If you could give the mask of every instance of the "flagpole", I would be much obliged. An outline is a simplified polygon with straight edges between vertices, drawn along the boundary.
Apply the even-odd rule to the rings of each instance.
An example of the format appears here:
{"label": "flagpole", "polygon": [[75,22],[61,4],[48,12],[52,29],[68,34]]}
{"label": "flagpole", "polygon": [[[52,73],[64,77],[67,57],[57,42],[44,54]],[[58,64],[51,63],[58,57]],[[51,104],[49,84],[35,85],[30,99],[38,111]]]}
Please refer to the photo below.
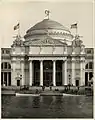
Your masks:
{"label": "flagpole", "polygon": [[78,32],[78,31],[77,27],[76,30],[76,36]]}
{"label": "flagpole", "polygon": [[76,36],[78,33],[78,22],[76,22],[77,23],[76,32]]}
{"label": "flagpole", "polygon": [[18,34],[19,37],[20,35],[20,21],[19,23]]}

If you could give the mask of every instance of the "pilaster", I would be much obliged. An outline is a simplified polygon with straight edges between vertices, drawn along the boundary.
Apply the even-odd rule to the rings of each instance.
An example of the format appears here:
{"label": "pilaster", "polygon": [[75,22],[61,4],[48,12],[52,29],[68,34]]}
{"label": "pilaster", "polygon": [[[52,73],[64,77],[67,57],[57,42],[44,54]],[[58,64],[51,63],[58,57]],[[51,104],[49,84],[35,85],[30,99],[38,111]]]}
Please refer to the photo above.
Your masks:
{"label": "pilaster", "polygon": [[75,85],[75,60],[72,56],[72,83],[74,87]]}

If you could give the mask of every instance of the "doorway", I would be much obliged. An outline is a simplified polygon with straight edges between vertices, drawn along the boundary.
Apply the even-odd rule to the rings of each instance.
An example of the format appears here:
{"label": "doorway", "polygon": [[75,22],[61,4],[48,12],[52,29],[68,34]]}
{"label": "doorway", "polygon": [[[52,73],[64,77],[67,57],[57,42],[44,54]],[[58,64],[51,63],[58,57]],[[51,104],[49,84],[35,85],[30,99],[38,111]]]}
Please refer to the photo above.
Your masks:
{"label": "doorway", "polygon": [[17,80],[17,86],[20,86],[20,80]]}
{"label": "doorway", "polygon": [[76,80],[76,86],[79,86],[79,80]]}
{"label": "doorway", "polygon": [[43,85],[49,87],[47,86],[51,86],[52,85],[53,73],[53,62],[51,61],[44,61],[43,72]]}

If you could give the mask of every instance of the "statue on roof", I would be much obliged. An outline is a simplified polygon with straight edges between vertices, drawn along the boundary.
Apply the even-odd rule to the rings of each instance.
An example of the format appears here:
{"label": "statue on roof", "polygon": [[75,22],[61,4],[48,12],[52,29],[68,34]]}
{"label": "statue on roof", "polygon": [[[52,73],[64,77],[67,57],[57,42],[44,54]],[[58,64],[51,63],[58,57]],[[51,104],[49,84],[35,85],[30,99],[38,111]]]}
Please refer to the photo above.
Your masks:
{"label": "statue on roof", "polygon": [[17,35],[16,37],[15,35],[15,40],[13,41],[13,45],[11,46],[23,46],[24,42],[23,44],[23,40],[20,39],[23,38],[19,35]]}
{"label": "statue on roof", "polygon": [[49,16],[50,12],[47,8],[45,11],[46,17],[45,15],[45,19],[49,19]]}
{"label": "statue on roof", "polygon": [[83,37],[82,36],[76,35],[74,40],[72,42],[72,46],[82,46],[83,45],[83,41],[79,39],[81,38],[79,37]]}

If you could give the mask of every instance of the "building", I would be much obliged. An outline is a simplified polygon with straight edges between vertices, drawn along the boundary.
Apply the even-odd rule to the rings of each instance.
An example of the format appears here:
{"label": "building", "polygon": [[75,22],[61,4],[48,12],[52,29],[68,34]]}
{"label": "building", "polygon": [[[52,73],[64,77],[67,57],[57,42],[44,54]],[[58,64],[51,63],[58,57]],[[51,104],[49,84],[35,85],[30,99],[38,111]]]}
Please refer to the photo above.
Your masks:
{"label": "building", "polygon": [[24,37],[25,40],[23,41],[20,35],[17,35],[11,46],[11,48],[1,48],[1,82],[2,86],[20,86],[24,85],[35,86],[51,86],[49,85],[57,86],[61,86],[70,84],[74,86],[86,86],[88,85],[88,81],[92,79],[93,75],[93,56],[94,52],[93,48],[86,48],[82,40],[81,40],[79,35],[75,36],[71,34],[70,30],[59,23],[50,19],[49,18],[49,14],[45,13],[47,14],[46,18],[29,29]]}

